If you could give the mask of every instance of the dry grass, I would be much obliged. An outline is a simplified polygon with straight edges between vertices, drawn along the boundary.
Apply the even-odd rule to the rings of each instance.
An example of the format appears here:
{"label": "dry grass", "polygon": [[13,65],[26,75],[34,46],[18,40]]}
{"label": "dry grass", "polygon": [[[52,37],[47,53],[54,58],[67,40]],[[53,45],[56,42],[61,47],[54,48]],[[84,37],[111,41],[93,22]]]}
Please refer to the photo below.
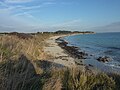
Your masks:
{"label": "dry grass", "polygon": [[[57,64],[52,64],[51,62],[47,61],[41,61],[39,60],[44,60],[50,58],[50,56],[43,51],[43,47],[46,45],[45,40],[51,36],[53,35],[49,34],[40,34],[38,35],[34,35],[33,38],[29,38],[25,39],[20,38],[15,35],[8,35],[0,36],[0,89],[3,90],[119,90],[119,84],[120,80],[119,79],[119,75],[109,75],[109,76],[103,73],[95,74],[88,72],[83,72],[78,69],[79,68],[69,69],[64,67],[59,68],[55,66],[57,66]],[[54,67],[50,67],[53,65],[55,65]]]}
{"label": "dry grass", "polygon": [[41,74],[43,73],[43,70],[36,65],[36,63],[34,63],[34,60],[40,60],[47,59],[49,55],[48,55],[43,51],[43,47],[46,45],[45,40],[51,36],[52,35],[43,34],[45,35],[34,35],[33,38],[26,38],[28,39],[22,38],[17,37],[19,36],[13,35],[6,35],[0,36],[0,86],[1,90],[29,90],[33,88],[36,90],[40,89],[42,85],[42,83],[40,75]]}
{"label": "dry grass", "polygon": [[44,84],[43,89],[44,90],[61,90],[62,88],[61,80],[58,78],[51,78]]}
{"label": "dry grass", "polygon": [[[70,69],[65,68],[63,69],[53,69],[50,73],[51,78],[49,78],[46,82],[43,87],[44,89],[45,90],[118,90],[115,88],[116,86],[114,79],[110,77],[104,73],[99,73],[95,75],[96,74],[85,72],[81,72],[78,68]],[[59,88],[54,88],[54,87],[58,87]]]}
{"label": "dry grass", "polygon": [[23,54],[29,58],[29,59],[36,60],[46,59],[48,56],[44,51],[43,49],[43,45],[44,47],[46,43],[45,42],[46,39],[50,37],[50,35],[36,35],[31,39],[32,38],[28,39],[24,39],[18,38],[18,37],[14,35],[9,35],[11,36],[7,35],[3,35],[5,36],[0,36],[0,59],[1,61],[9,59],[13,59],[17,58],[22,54]]}
{"label": "dry grass", "polygon": [[23,54],[19,59],[15,61],[16,60],[11,60],[5,61],[0,63],[0,82],[1,80],[0,86],[1,90],[30,90],[30,88],[34,87],[34,83],[37,83],[35,84],[39,83],[38,84],[37,87],[34,88],[40,87],[39,86],[40,83],[41,85],[40,75],[37,75],[37,74],[33,65]]}

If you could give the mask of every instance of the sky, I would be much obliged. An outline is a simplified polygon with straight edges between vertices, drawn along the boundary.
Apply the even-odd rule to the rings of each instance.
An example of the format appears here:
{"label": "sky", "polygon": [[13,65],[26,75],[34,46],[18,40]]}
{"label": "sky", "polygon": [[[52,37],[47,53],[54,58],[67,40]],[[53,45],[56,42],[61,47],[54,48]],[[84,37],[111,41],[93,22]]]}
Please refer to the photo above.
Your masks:
{"label": "sky", "polygon": [[77,31],[75,30],[82,31],[86,31],[105,32],[120,32],[120,0],[0,0],[0,32],[11,32],[15,31],[20,32],[30,32],[47,31],[66,30],[70,30]]}

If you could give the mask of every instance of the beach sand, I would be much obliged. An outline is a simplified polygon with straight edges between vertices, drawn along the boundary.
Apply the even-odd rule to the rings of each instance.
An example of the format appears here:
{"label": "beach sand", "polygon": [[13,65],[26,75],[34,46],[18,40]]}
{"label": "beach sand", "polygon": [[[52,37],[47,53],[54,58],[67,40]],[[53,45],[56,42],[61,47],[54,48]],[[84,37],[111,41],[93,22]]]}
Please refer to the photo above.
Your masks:
{"label": "beach sand", "polygon": [[[76,59],[72,57],[67,53],[66,54],[65,50],[58,46],[58,45],[55,40],[60,37],[64,37],[66,35],[61,35],[59,36],[54,36],[50,38],[47,40],[46,41],[47,45],[48,44],[44,49],[45,52],[53,56],[53,59],[51,61],[55,63],[60,64],[66,67],[73,68],[78,67],[78,65],[75,63],[78,62],[79,64],[83,64],[81,62],[81,60]],[[85,69],[85,66],[84,65],[79,65],[79,67],[83,70]]]}

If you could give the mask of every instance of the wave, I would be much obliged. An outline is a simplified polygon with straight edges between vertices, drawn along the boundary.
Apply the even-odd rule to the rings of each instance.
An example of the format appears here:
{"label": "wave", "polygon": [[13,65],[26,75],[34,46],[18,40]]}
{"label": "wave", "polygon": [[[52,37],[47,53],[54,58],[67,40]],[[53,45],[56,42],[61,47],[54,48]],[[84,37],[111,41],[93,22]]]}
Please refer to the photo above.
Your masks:
{"label": "wave", "polygon": [[108,66],[116,68],[120,68],[120,65],[110,64],[105,64]]}
{"label": "wave", "polygon": [[120,48],[118,47],[108,47],[108,48],[120,50]]}

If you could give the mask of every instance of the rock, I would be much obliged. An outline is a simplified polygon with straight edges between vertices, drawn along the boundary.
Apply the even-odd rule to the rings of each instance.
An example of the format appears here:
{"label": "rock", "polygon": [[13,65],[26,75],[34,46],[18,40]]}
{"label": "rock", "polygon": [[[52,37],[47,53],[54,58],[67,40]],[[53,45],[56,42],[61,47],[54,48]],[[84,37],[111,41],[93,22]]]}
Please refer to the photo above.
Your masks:
{"label": "rock", "polygon": [[92,54],[90,54],[90,56],[95,56]]}
{"label": "rock", "polygon": [[68,42],[63,39],[59,38],[57,39],[56,40],[56,41],[60,47],[67,51],[70,55],[76,58],[81,59],[86,59],[86,55],[87,56],[89,55],[83,51],[80,52],[78,47],[74,46],[68,46]]}
{"label": "rock", "polygon": [[99,57],[97,60],[101,62],[105,62],[103,63],[111,61],[111,58],[106,56],[102,56],[104,57]]}
{"label": "rock", "polygon": [[89,66],[93,67],[93,65],[89,64]]}

